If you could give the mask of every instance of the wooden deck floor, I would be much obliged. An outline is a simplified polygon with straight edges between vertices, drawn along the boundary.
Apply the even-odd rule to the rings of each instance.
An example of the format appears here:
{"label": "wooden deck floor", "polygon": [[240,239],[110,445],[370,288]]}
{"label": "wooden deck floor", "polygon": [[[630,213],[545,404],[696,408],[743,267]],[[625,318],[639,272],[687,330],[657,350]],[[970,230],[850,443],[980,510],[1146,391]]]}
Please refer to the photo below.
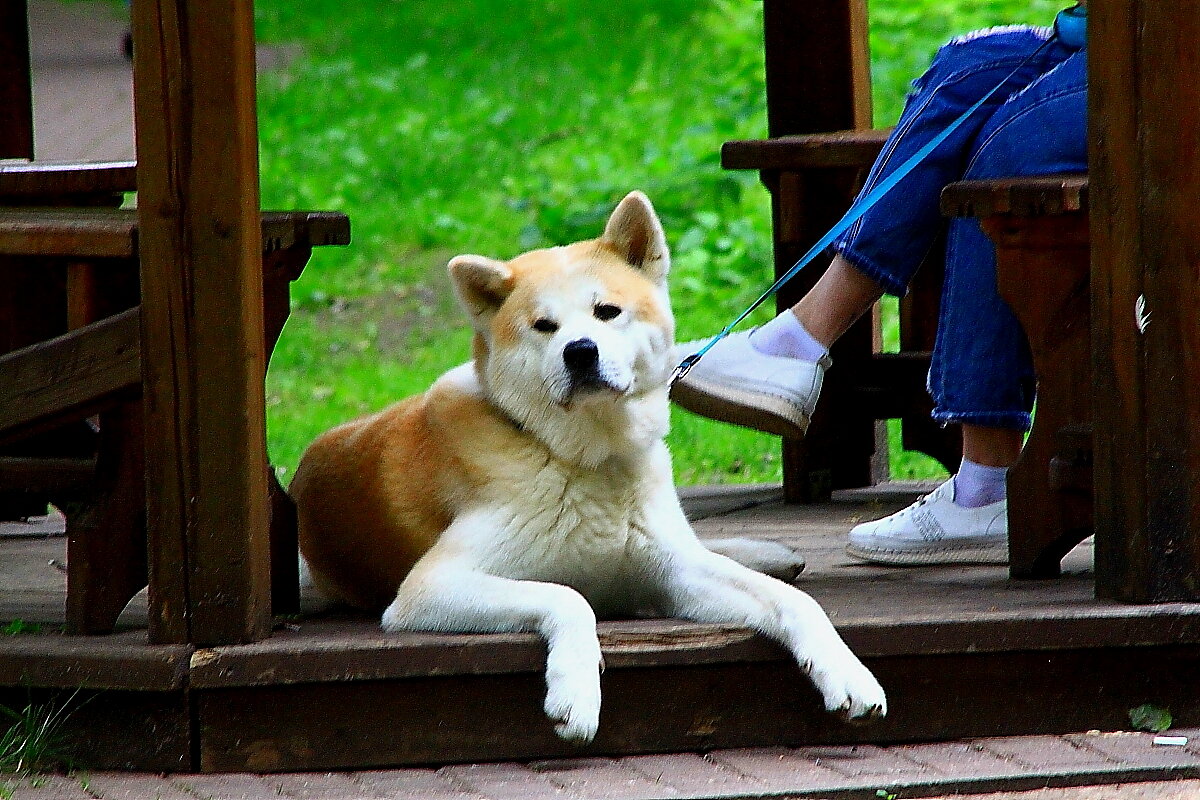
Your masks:
{"label": "wooden deck floor", "polygon": [[[1130,707],[1151,701],[1171,708],[1180,724],[1200,725],[1200,604],[1123,606],[1093,599],[1088,545],[1070,554],[1063,579],[1013,583],[1001,567],[878,568],[855,563],[840,550],[850,525],[903,507],[922,486],[893,486],[841,493],[830,504],[786,507],[773,486],[688,491],[687,505],[701,536],[749,535],[783,541],[803,551],[809,565],[797,583],[821,601],[852,648],[869,663],[890,693],[889,719],[868,727],[847,726],[820,712],[815,694],[777,646],[741,629],[659,620],[608,621],[600,624],[606,662],[601,733],[586,753],[619,754],[789,744],[909,741],[1122,728]],[[0,686],[103,690],[81,713],[81,727],[104,715],[103,729],[120,739],[123,724],[142,730],[149,720],[160,733],[152,744],[112,753],[110,767],[219,770],[331,769],[511,758],[554,758],[578,753],[556,739],[541,714],[543,646],[530,635],[463,636],[383,635],[374,619],[323,609],[317,598],[305,597],[305,614],[282,623],[273,638],[256,645],[199,650],[145,644],[145,602],[137,598],[121,619],[126,630],[112,637],[69,638],[53,632],[62,619],[64,541],[6,527],[0,534],[0,619],[45,624],[41,634],[0,637]]]}

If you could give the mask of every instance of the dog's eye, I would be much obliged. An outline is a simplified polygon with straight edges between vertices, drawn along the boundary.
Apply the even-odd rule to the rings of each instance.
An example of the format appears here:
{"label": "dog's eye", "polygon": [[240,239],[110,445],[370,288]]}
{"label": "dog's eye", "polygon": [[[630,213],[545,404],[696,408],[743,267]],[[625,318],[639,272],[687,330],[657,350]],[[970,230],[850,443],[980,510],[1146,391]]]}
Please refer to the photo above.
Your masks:
{"label": "dog's eye", "polygon": [[622,313],[622,309],[617,305],[605,303],[601,303],[594,307],[594,316],[601,321],[608,321],[614,319]]}
{"label": "dog's eye", "polygon": [[559,328],[559,324],[547,318],[540,318],[535,320],[532,326],[536,331],[547,333],[551,333],[556,332]]}

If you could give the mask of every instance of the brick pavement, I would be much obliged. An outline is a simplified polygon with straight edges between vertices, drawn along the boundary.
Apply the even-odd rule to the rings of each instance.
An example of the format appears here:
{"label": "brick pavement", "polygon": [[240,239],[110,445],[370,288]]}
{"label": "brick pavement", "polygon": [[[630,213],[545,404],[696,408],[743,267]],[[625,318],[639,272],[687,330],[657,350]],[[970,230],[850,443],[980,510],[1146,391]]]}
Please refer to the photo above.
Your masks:
{"label": "brick pavement", "polygon": [[1061,736],[1007,737],[960,742],[874,746],[763,748],[617,758],[585,758],[519,763],[465,764],[433,769],[409,769],[338,773],[190,775],[163,776],[117,773],[48,776],[34,781],[7,781],[13,800],[383,800],[657,800],[661,798],[875,798],[892,794],[897,798],[942,798],[964,793],[979,800],[1136,800],[1151,798],[1200,800],[1200,729],[1171,732],[1190,738],[1187,747],[1155,746],[1151,734],[1094,732]]}

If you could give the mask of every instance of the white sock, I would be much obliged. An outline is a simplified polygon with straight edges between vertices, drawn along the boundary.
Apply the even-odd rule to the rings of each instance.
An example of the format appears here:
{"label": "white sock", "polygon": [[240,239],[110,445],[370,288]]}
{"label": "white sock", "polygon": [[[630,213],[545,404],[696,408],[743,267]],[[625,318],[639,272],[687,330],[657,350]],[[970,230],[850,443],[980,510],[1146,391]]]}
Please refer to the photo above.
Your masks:
{"label": "white sock", "polygon": [[826,347],[813,337],[790,310],[786,310],[753,332],[750,337],[750,344],[757,351],[766,355],[793,358],[813,362],[817,361],[828,352]]}
{"label": "white sock", "polygon": [[965,458],[961,462],[959,471],[954,477],[954,504],[964,508],[976,508],[998,502],[1006,498],[1006,477],[1008,468],[984,466],[970,461]]}

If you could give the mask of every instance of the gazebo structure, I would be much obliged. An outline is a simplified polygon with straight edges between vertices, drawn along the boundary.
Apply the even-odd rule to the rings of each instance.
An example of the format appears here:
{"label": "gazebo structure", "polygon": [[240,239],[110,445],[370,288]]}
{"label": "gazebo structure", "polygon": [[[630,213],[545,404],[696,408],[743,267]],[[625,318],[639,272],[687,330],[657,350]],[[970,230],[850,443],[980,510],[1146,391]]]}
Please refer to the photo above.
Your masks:
{"label": "gazebo structure", "polygon": [[[81,693],[71,725],[92,766],[177,771],[324,769],[571,754],[541,716],[543,647],[530,635],[384,636],[368,618],[291,617],[297,607],[295,528],[289,501],[269,470],[264,439],[266,363],[288,313],[287,290],[314,246],[349,242],[347,218],[337,213],[259,211],[253,19],[250,0],[134,0],[137,165],[52,165],[34,160],[24,0],[0,7],[0,158],[0,198],[0,512],[21,493],[50,498],[67,512],[69,544],[66,607],[0,591],[0,618],[63,623],[68,631],[0,638],[0,703]],[[1062,425],[1031,445],[1067,493],[1043,493],[1020,525],[1037,529],[1055,503],[1083,501],[1066,533],[1013,534],[1037,546],[1013,556],[1015,575],[1056,576],[1062,556],[1095,524],[1095,575],[1018,581],[996,568],[897,574],[846,569],[819,542],[862,504],[892,497],[886,487],[867,488],[878,475],[874,420],[903,417],[908,445],[947,458],[955,443],[923,420],[917,396],[929,310],[919,290],[906,310],[906,351],[878,359],[869,326],[849,337],[847,354],[871,378],[840,388],[810,442],[787,442],[789,500],[835,499],[833,504],[784,505],[770,489],[711,493],[692,503],[701,531],[732,527],[809,544],[812,576],[806,584],[890,691],[893,713],[880,725],[858,729],[827,719],[793,665],[772,645],[743,630],[659,620],[601,623],[607,668],[601,733],[588,752],[611,754],[807,742],[894,741],[1119,727],[1129,706],[1148,700],[1169,706],[1182,723],[1200,725],[1200,403],[1200,330],[1189,312],[1200,300],[1200,91],[1177,76],[1200,72],[1200,4],[1094,0],[1091,5],[1090,173],[1043,184],[951,188],[946,211],[979,215],[1013,264],[1049,268],[1066,258],[1078,279],[1009,293],[1016,307],[1059,292],[1074,298],[1071,317],[1050,316],[1043,343],[1065,375],[1043,405],[1082,384],[1084,398],[1062,401]],[[777,261],[785,266],[837,216],[880,135],[870,131],[866,0],[765,0],[770,140],[726,146],[727,166],[759,169],[774,196]],[[107,633],[130,597],[149,583],[146,626]],[[137,211],[115,207],[136,188]],[[1046,483],[1028,466],[1030,492]]]}

